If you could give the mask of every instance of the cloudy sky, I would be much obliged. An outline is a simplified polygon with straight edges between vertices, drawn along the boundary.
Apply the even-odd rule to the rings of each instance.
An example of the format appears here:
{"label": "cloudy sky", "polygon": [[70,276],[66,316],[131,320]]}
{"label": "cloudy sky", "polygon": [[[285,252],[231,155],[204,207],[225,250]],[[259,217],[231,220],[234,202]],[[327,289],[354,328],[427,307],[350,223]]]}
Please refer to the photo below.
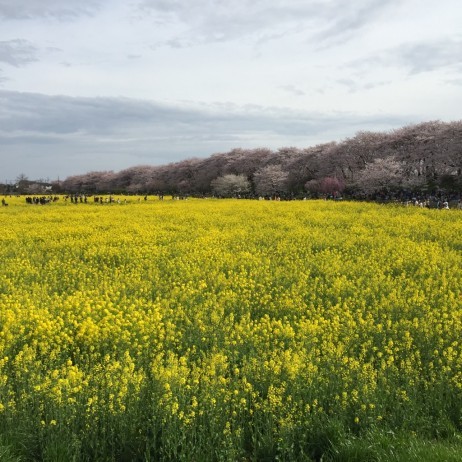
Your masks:
{"label": "cloudy sky", "polygon": [[457,0],[21,0],[0,0],[0,183],[25,173],[30,179],[47,178],[52,180],[95,170],[119,170],[140,164],[164,164],[186,158],[203,157],[237,147],[304,147],[352,136],[359,130],[387,130],[428,120],[461,120],[462,99],[462,8]]}

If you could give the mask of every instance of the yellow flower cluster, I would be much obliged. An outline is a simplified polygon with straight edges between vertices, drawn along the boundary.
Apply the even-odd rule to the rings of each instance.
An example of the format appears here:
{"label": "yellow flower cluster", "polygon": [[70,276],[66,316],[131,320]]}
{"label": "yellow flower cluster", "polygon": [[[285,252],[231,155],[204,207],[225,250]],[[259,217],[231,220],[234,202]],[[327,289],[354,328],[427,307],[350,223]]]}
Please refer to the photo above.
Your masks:
{"label": "yellow flower cluster", "polygon": [[288,202],[219,200],[156,201],[151,196],[148,201],[129,200],[120,204],[73,204],[62,201],[44,206],[27,206],[14,197],[0,212],[0,231],[2,235],[0,285],[0,428],[29,428],[45,444],[55,435],[80,441],[80,447],[97,448],[116,459],[118,450],[129,447],[138,454],[173,460],[236,460],[243,456],[264,457],[264,449],[288,458],[303,453],[313,430],[335,419],[350,433],[376,428],[437,432],[441,425],[458,430],[462,425],[462,218],[459,212],[319,201]]}

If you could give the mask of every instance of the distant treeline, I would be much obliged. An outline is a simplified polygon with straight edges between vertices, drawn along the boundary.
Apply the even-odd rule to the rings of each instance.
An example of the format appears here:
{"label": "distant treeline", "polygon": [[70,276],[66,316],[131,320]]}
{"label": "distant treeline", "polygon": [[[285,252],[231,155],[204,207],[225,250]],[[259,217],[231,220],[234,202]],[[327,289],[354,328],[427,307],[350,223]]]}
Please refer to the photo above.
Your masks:
{"label": "distant treeline", "polygon": [[234,149],[229,152],[215,154],[207,158],[194,158],[161,166],[142,165],[129,168],[119,172],[107,171],[92,172],[67,178],[59,184],[61,190],[70,193],[133,193],[235,196],[267,196],[274,195],[298,197],[302,195],[337,194],[344,193],[369,196],[400,191],[441,191],[460,194],[462,190],[462,121],[449,122],[431,121],[386,132],[359,132],[352,138],[305,148],[286,147],[274,151],[266,148],[252,149]]}

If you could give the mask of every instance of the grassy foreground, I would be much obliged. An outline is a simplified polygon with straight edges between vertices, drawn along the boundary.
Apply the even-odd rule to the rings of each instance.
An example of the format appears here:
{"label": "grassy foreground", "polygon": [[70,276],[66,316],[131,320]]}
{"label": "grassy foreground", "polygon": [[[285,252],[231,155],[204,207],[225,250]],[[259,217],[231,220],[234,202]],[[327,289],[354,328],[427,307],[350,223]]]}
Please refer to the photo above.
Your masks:
{"label": "grassy foreground", "polygon": [[0,298],[0,460],[89,461],[311,461],[459,461],[462,457],[462,213],[359,203],[186,200],[182,201],[130,200],[126,203],[27,205],[14,197],[0,212],[1,247]]}

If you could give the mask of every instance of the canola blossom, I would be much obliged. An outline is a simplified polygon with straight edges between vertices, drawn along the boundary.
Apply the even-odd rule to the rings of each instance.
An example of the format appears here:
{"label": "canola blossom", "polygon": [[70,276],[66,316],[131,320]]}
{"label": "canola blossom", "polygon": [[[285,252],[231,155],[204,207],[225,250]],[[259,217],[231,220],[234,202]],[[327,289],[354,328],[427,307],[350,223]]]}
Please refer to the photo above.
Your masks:
{"label": "canola blossom", "polygon": [[329,431],[360,437],[368,432],[400,432],[429,439],[459,434],[462,427],[462,213],[345,202],[308,201],[292,202],[225,200],[139,201],[130,196],[126,203],[74,204],[61,201],[43,206],[26,205],[21,198],[10,198],[8,207],[0,209],[1,248],[0,297],[0,435],[12,442],[16,434],[24,451],[37,460],[258,460],[316,460],[331,443]]}

